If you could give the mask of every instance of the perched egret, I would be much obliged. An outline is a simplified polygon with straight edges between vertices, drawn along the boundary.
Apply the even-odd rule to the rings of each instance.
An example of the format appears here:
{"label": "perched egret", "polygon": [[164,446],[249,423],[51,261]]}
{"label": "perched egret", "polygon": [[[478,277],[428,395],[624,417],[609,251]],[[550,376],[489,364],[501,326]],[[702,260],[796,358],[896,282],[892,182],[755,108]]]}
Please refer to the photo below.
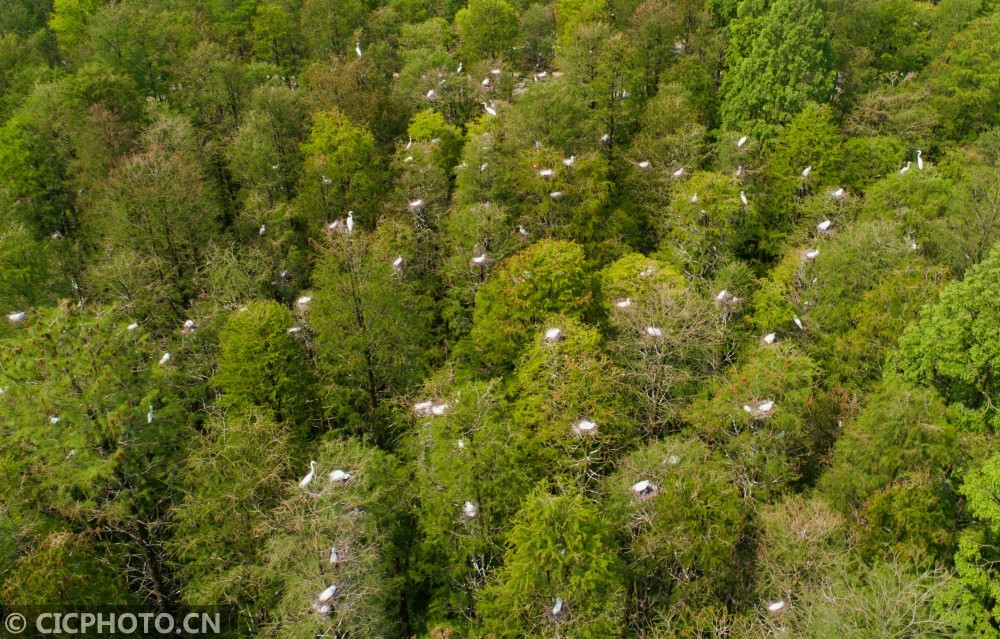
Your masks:
{"label": "perched egret", "polygon": [[563,598],[557,598],[556,601],[551,610],[553,616],[557,616],[561,614],[564,604]]}
{"label": "perched egret", "polygon": [[338,550],[336,546],[331,548],[330,555],[330,564],[336,564],[340,562],[340,556]]}
{"label": "perched egret", "polygon": [[648,326],[644,329],[646,334],[652,337],[661,337],[663,333],[661,328],[653,326]]}
{"label": "perched egret", "polygon": [[331,585],[325,589],[318,595],[317,599],[320,603],[324,603],[328,601],[333,598],[336,593],[338,589],[336,585]]}
{"label": "perched egret", "polygon": [[578,435],[589,435],[595,433],[597,429],[596,423],[585,419],[580,419],[573,427],[573,431]]}
{"label": "perched egret", "polygon": [[649,160],[644,160],[637,163],[638,168],[645,170],[649,168],[650,168],[651,164]]}
{"label": "perched egret", "polygon": [[266,230],[266,224],[262,224],[259,229],[259,233],[258,234],[259,236],[263,236],[265,234]]}
{"label": "perched egret", "polygon": [[405,260],[402,256],[398,256],[392,263],[392,268],[394,273],[398,275],[402,274],[405,264]]}
{"label": "perched egret", "polygon": [[429,90],[425,98],[432,101],[436,99],[436,94],[435,90]]}
{"label": "perched egret", "polygon": [[481,103],[483,104],[484,108],[488,115],[492,116],[496,116],[497,112],[495,108],[489,104],[485,102]]}
{"label": "perched egret", "polygon": [[699,200],[698,195],[697,193],[693,194],[689,201],[696,204]]}
{"label": "perched egret", "polygon": [[55,416],[50,416],[49,420],[50,424],[54,425],[58,424],[61,420],[59,417]]}
{"label": "perched egret", "polygon": [[362,57],[362,51],[360,47],[360,43],[356,42],[355,52],[356,52],[358,58],[361,59]]}
{"label": "perched egret", "polygon": [[331,482],[339,484],[343,484],[350,480],[353,475],[340,469],[336,469],[329,474],[329,478]]}
{"label": "perched egret", "polygon": [[488,260],[488,256],[484,253],[480,255],[475,256],[471,259],[471,263],[476,266],[483,266],[487,264]]}
{"label": "perched egret", "polygon": [[462,62],[460,62],[459,66],[456,71],[456,74],[458,74],[462,73],[464,67],[464,63]]}
{"label": "perched egret", "polygon": [[458,448],[464,450],[466,446],[464,439],[460,438],[461,439],[457,440],[456,444]]}
{"label": "perched egret", "polygon": [[616,308],[623,309],[628,308],[632,306],[633,302],[630,297],[616,302],[615,303]]}
{"label": "perched egret", "polygon": [[412,137],[408,135],[408,142],[404,148],[404,150],[409,150],[412,146]]}
{"label": "perched egret", "polygon": [[724,302],[732,298],[732,296],[728,290],[724,289],[718,293],[716,297],[716,301]]}
{"label": "perched egret", "polygon": [[332,184],[332,179],[324,177],[323,175],[322,182],[324,186],[331,186]]}
{"label": "perched egret", "polygon": [[736,177],[741,177],[743,172],[743,168],[742,165],[739,165],[736,170],[735,173]]}
{"label": "perched egret", "polygon": [[785,605],[784,601],[779,600],[768,604],[767,606],[767,610],[772,613],[777,613],[784,609]]}
{"label": "perched egret", "polygon": [[136,330],[139,326],[138,322],[133,322],[127,326],[127,330],[132,331]]}
{"label": "perched egret", "polygon": [[439,416],[443,415],[447,412],[450,407],[450,403],[444,403],[432,406],[431,410],[431,414],[435,416]]}
{"label": "perched egret", "polygon": [[295,334],[301,332],[302,328],[299,326],[294,326],[288,329],[287,329],[286,333],[291,334]]}
{"label": "perched egret", "polygon": [[56,240],[62,240],[63,236],[61,232],[57,230],[50,235],[51,239]]}
{"label": "perched egret", "polygon": [[571,156],[568,158],[564,158],[562,161],[563,165],[568,167],[572,167],[574,165],[575,161],[575,156]]}
{"label": "perched egret", "polygon": [[647,277],[650,276],[654,273],[654,269],[650,266],[645,269],[639,273],[639,276],[643,277]]}
{"label": "perched egret", "polygon": [[413,406],[414,413],[420,416],[430,416],[432,413],[433,401],[428,400],[428,401],[419,402]]}
{"label": "perched egret", "polygon": [[298,298],[296,302],[296,306],[304,311],[306,309],[311,301],[311,296],[303,296]]}
{"label": "perched egret", "polygon": [[763,403],[758,406],[758,410],[763,413],[768,413],[772,410],[774,406],[774,402],[769,400]]}
{"label": "perched egret", "polygon": [[492,69],[491,72],[492,75],[496,76],[500,76],[502,73],[503,72],[499,69]]}
{"label": "perched egret", "polygon": [[601,136],[600,141],[601,143],[605,143],[606,144],[610,142],[610,134],[605,133]]}
{"label": "perched egret", "polygon": [[800,330],[804,330],[804,328],[803,324],[800,319],[796,316],[793,316],[793,321]]}
{"label": "perched egret", "polygon": [[742,202],[744,206],[748,205],[748,201],[745,195],[745,191],[740,191],[739,195]]}
{"label": "perched egret", "polygon": [[483,173],[489,167],[489,163],[483,163],[480,167],[480,172]]}
{"label": "perched egret", "polygon": [[743,136],[738,140],[737,144],[737,148],[741,148],[748,140],[748,136]]}
{"label": "perched egret", "polygon": [[23,321],[27,316],[27,312],[20,311],[22,312],[16,312],[8,314],[7,318],[11,323],[17,323]]}
{"label": "perched egret", "polygon": [[653,495],[656,491],[656,487],[648,480],[642,480],[632,485],[631,488],[632,492],[639,498],[643,499]]}
{"label": "perched egret", "polygon": [[341,226],[342,220],[336,220],[328,224],[327,228],[331,231],[336,230]]}
{"label": "perched egret", "polygon": [[489,77],[485,78],[481,81],[481,86],[485,87],[489,87],[491,83]]}
{"label": "perched egret", "polygon": [[424,205],[424,201],[421,199],[417,199],[409,202],[409,206],[410,210],[414,210],[414,211],[422,209]]}
{"label": "perched egret", "polygon": [[826,232],[832,227],[832,223],[828,218],[823,221],[818,223],[816,228],[821,232]]}
{"label": "perched egret", "polygon": [[407,156],[404,160],[405,163],[408,163],[413,161],[413,156]]}
{"label": "perched egret", "polygon": [[813,249],[805,252],[804,255],[806,258],[811,260],[816,258],[819,254],[819,250],[817,249]]}
{"label": "perched egret", "polygon": [[169,362],[171,358],[171,354],[168,352],[169,353],[164,353],[159,362],[160,365],[164,365]]}
{"label": "perched egret", "polygon": [[830,197],[833,199],[842,199],[845,195],[845,191],[843,188],[839,188],[833,192]]}
{"label": "perched egret", "polygon": [[151,424],[153,422],[154,416],[154,409],[153,405],[150,405],[149,410],[147,416],[147,424]]}
{"label": "perched egret", "polygon": [[675,178],[679,178],[683,176],[685,171],[683,167],[680,168],[673,172],[672,176]]}
{"label": "perched egret", "polygon": [[769,345],[774,343],[776,339],[776,333],[772,332],[763,337],[762,341],[766,344]]}
{"label": "perched egret", "polygon": [[801,173],[802,177],[807,178],[811,172],[813,167],[810,165],[805,168]]}
{"label": "perched egret", "polygon": [[555,327],[549,329],[545,331],[544,337],[546,341],[555,341],[559,339],[562,335],[562,331],[559,327]]}
{"label": "perched egret", "polygon": [[463,516],[469,519],[473,519],[477,516],[478,510],[476,506],[471,501],[466,501],[463,505],[462,510]]}
{"label": "perched egret", "polygon": [[923,168],[922,151],[918,149],[916,153],[917,166],[918,170],[923,170]]}
{"label": "perched egret", "polygon": [[346,222],[346,227],[349,235],[353,232],[354,224],[353,211],[349,211]]}
{"label": "perched egret", "polygon": [[904,174],[909,171],[911,164],[909,160],[906,165],[899,171],[900,174]]}
{"label": "perched egret", "polygon": [[520,224],[517,228],[517,231],[520,236],[527,238],[529,235],[528,231],[522,226]]}
{"label": "perched egret", "polygon": [[542,169],[538,171],[538,175],[543,178],[551,178],[554,174],[554,170],[545,168],[547,169]]}
{"label": "perched egret", "polygon": [[299,488],[306,488],[312,481],[315,475],[316,462],[311,460],[310,465],[310,471],[299,483]]}

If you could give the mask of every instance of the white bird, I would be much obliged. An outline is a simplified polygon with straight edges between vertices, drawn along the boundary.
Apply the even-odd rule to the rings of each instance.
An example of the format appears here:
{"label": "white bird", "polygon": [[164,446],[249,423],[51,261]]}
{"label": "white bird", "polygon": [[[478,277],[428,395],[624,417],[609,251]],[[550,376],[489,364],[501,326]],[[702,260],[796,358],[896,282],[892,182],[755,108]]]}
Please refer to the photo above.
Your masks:
{"label": "white bird", "polygon": [[349,211],[347,218],[346,225],[349,234],[353,233],[354,224],[353,211]]}
{"label": "white bird", "polygon": [[554,191],[549,193],[549,195],[551,199],[556,200],[562,197],[563,193],[562,191]]}
{"label": "white bird", "polygon": [[456,74],[462,73],[464,67],[464,63],[462,62],[460,62],[459,66],[456,71]]}
{"label": "white bird", "polygon": [[417,415],[424,416],[428,416],[432,414],[431,412],[433,405],[433,401],[428,400],[428,401],[419,402],[413,406],[413,410]]}
{"label": "white bird", "polygon": [[839,199],[843,198],[845,194],[845,190],[843,188],[839,188],[831,194],[831,198],[835,199]]}
{"label": "white bird", "polygon": [[343,484],[344,483],[351,479],[352,475],[340,469],[336,469],[329,474],[329,478],[331,482]]}
{"label": "white bird", "polygon": [[332,179],[324,177],[323,176],[322,181],[323,185],[328,186],[332,185]]}
{"label": "white bird", "polygon": [[776,333],[772,332],[764,336],[763,341],[764,343],[769,345],[774,343],[776,339]]}
{"label": "white bird", "polygon": [[917,166],[918,170],[923,170],[922,150],[917,150],[916,155],[917,162]]}
{"label": "white bird", "polygon": [[774,613],[781,611],[785,607],[785,603],[779,600],[775,602],[769,603],[767,606],[768,611]]}
{"label": "white bird", "polygon": [[806,177],[807,178],[811,172],[813,167],[810,165],[805,168],[801,173],[802,177]]}
{"label": "white bird", "polygon": [[360,43],[356,42],[355,52],[360,60],[362,57],[362,51],[360,47]]}
{"label": "white bird", "polygon": [[60,418],[55,416],[52,416],[49,418],[50,424],[54,425],[58,424],[61,420]]}
{"label": "white bird", "polygon": [[744,205],[748,205],[748,201],[745,195],[744,191],[740,191],[739,195],[741,200]]}
{"label": "white bird", "polygon": [[127,326],[127,330],[132,331],[136,330],[139,326],[139,324],[135,322],[133,322]]}
{"label": "white bird", "polygon": [[598,426],[593,422],[585,419],[577,422],[574,428],[577,433],[582,434],[588,434],[594,432]]}
{"label": "white bird", "polygon": [[802,323],[800,319],[796,316],[793,316],[793,321],[800,330],[804,330],[803,324]]}
{"label": "white bird", "polygon": [[481,103],[483,104],[484,108],[488,115],[492,116],[496,116],[497,112],[495,108],[489,104],[485,102]]}
{"label": "white bird", "polygon": [[551,328],[546,331],[544,336],[546,341],[553,341],[558,340],[561,336],[562,332],[560,328],[554,327],[556,328]]}
{"label": "white bird", "polygon": [[429,90],[425,97],[429,100],[434,100],[436,97],[436,92],[432,89],[433,90]]}
{"label": "white bird", "polygon": [[338,550],[335,546],[331,548],[330,557],[330,563],[335,564],[339,563],[340,559]]}
{"label": "white bird", "polygon": [[398,256],[392,263],[392,268],[395,273],[398,274],[402,273],[403,268],[405,264],[405,260],[402,256]]}
{"label": "white bird", "polygon": [[485,170],[489,167],[489,163],[483,163],[480,168],[480,173],[485,172]]}
{"label": "white bird", "polygon": [[147,416],[147,424],[151,424],[153,422],[154,414],[154,409],[153,405],[150,405],[149,410]]}
{"label": "white bird", "polygon": [[13,323],[18,323],[25,319],[27,315],[27,312],[15,312],[7,315],[8,320]]}
{"label": "white bird", "polygon": [[463,508],[462,508],[464,516],[470,519],[475,518],[478,511],[476,505],[469,501],[467,501],[463,504]]}
{"label": "white bird", "polygon": [[194,330],[195,326],[195,322],[194,321],[189,319],[184,322],[183,327],[185,330],[189,332]]}
{"label": "white bird", "polygon": [[416,200],[412,201],[408,205],[411,210],[417,210],[422,209],[424,205],[424,202],[421,198]]}
{"label": "white bird", "polygon": [[404,160],[405,163],[408,163],[413,161],[413,157],[411,156],[407,156]]}
{"label": "white bird", "polygon": [[662,331],[660,328],[653,326],[649,326],[645,328],[646,334],[652,337],[658,337],[662,336]]}
{"label": "white bird", "polygon": [[631,488],[632,492],[639,496],[643,496],[647,495],[653,491],[654,487],[652,483],[648,480],[642,480],[632,485]]}
{"label": "white bird", "polygon": [[549,178],[553,176],[555,172],[551,169],[546,169],[548,168],[539,170],[538,175],[541,177],[545,178]]}
{"label": "white bird", "polygon": [[492,75],[496,76],[500,76],[502,73],[503,72],[499,69],[492,69],[491,72]]}
{"label": "white bird", "polygon": [[601,136],[600,141],[602,143],[609,143],[610,141],[610,135],[606,133]]}
{"label": "white bird", "polygon": [[466,446],[464,439],[459,438],[456,443],[458,448],[464,450]]}
{"label": "white bird", "polygon": [[671,175],[675,178],[679,178],[684,175],[684,169],[682,166]]}
{"label": "white bird", "polygon": [[633,303],[630,297],[615,303],[615,306],[620,309],[629,308]]}
{"label": "white bird", "polygon": [[481,86],[486,87],[490,86],[490,79],[487,77],[488,78],[484,78],[481,82]]}
{"label": "white bird", "polygon": [[299,488],[306,488],[312,481],[315,475],[316,462],[311,460],[310,465],[310,471],[299,483]]}
{"label": "white bird", "polygon": [[735,173],[736,177],[741,177],[742,175],[743,169],[742,165],[739,165],[736,170]]}
{"label": "white bird", "polygon": [[487,264],[487,255],[484,253],[478,256],[474,256],[471,261],[474,265],[480,266]]}
{"label": "white bird", "polygon": [[562,598],[557,598],[555,603],[551,611],[554,617],[561,613],[563,608],[564,602]]}
{"label": "white bird", "polygon": [[575,156],[571,156],[568,158],[566,158],[562,160],[563,165],[569,167],[573,166],[575,162]]}
{"label": "white bird", "polygon": [[646,160],[644,160],[637,163],[638,168],[643,169],[643,170],[648,169],[651,165],[650,161]]}
{"label": "white bird", "polygon": [[330,585],[318,595],[317,600],[322,603],[329,601],[336,593],[338,589],[336,585]]}
{"label": "white bird", "polygon": [[819,254],[819,250],[817,249],[813,249],[805,252],[805,254],[804,254],[806,258],[811,260],[816,258]]}
{"label": "white bird", "polygon": [[62,240],[63,236],[61,232],[57,230],[50,235],[51,239],[56,240]]}
{"label": "white bird", "polygon": [[410,136],[408,136],[408,142],[404,148],[404,150],[409,150],[412,146],[412,137]]}
{"label": "white bird", "polygon": [[911,163],[909,160],[906,165],[899,171],[900,174],[904,174],[908,171],[909,171]]}
{"label": "white bird", "polygon": [[825,232],[829,230],[833,223],[828,219],[827,219],[819,223],[818,223],[816,228],[821,232]]}
{"label": "white bird", "polygon": [[431,414],[435,416],[440,416],[445,414],[450,407],[450,403],[444,403],[442,404],[434,405],[431,409]]}
{"label": "white bird", "polygon": [[731,297],[727,289],[723,289],[718,295],[717,293],[716,300],[720,302],[726,301],[730,297]]}
{"label": "white bird", "polygon": [[332,231],[335,230],[340,227],[342,220],[336,220],[328,224],[327,228]]}
{"label": "white bird", "polygon": [[690,199],[691,202],[693,203],[697,203],[699,199],[697,193],[695,193]]}
{"label": "white bird", "polygon": [[737,147],[740,148],[746,143],[748,139],[747,136],[744,136],[739,139],[737,143]]}
{"label": "white bird", "polygon": [[529,236],[529,234],[527,230],[521,225],[520,224],[517,228],[517,230],[518,234],[525,238]]}
{"label": "white bird", "polygon": [[169,353],[164,353],[159,362],[160,365],[164,365],[168,362],[169,362],[171,358],[171,354]]}
{"label": "white bird", "polygon": [[311,301],[311,296],[303,296],[297,299],[296,304],[300,309],[304,309],[308,306]]}
{"label": "white bird", "polygon": [[294,334],[299,332],[303,329],[299,326],[294,326],[285,331],[289,334]]}
{"label": "white bird", "polygon": [[259,236],[263,236],[265,234],[266,230],[266,224],[262,224],[260,227],[259,232]]}
{"label": "white bird", "polygon": [[758,406],[758,411],[763,413],[767,413],[771,411],[774,406],[774,402],[769,400],[769,401],[763,403]]}

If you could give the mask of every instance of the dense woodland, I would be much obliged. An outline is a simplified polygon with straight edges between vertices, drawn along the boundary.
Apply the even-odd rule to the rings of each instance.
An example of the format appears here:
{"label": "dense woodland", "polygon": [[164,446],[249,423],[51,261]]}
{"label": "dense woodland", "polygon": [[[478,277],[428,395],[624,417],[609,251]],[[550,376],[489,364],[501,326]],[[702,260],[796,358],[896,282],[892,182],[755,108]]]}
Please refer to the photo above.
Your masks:
{"label": "dense woodland", "polygon": [[1000,245],[1000,70],[1000,2],[991,0],[482,0],[8,0],[0,2],[0,546],[0,602],[9,604],[227,605],[240,610],[243,636],[295,638],[865,638],[1000,637]]}

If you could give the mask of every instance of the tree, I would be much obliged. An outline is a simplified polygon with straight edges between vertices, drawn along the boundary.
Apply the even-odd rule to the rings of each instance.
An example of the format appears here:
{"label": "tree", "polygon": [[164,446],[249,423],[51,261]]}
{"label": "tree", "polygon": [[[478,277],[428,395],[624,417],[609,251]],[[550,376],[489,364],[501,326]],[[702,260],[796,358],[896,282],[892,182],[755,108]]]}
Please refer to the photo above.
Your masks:
{"label": "tree", "polygon": [[[724,127],[737,130],[750,126],[763,132],[769,125],[786,124],[810,101],[822,103],[832,98],[835,77],[828,34],[824,25],[825,15],[821,5],[815,0],[775,0],[761,17],[741,16],[730,24],[731,41],[727,49],[727,68],[723,75],[721,90],[723,97],[721,112]],[[740,21],[748,21],[746,26],[741,25]]]}
{"label": "tree", "polygon": [[516,523],[509,533],[509,547],[503,566],[484,593],[481,603],[484,630],[495,637],[542,637],[557,632],[583,638],[610,637],[620,635],[624,593],[621,564],[615,553],[615,544],[610,530],[601,519],[597,506],[579,493],[569,490],[551,493],[543,486],[536,489],[526,500]]}
{"label": "tree", "polygon": [[455,25],[462,41],[461,50],[463,56],[469,62],[510,57],[513,44],[518,33],[518,16],[514,9],[504,0],[471,0],[466,7],[459,10],[455,16]]}

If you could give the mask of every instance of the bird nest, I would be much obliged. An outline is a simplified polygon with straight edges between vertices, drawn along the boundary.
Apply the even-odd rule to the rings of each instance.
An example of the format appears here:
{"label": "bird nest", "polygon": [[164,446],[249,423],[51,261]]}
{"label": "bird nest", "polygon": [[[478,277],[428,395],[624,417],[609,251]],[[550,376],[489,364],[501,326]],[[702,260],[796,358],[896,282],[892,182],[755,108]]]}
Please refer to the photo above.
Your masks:
{"label": "bird nest", "polygon": [[775,401],[767,399],[769,400],[755,400],[748,404],[743,406],[743,410],[753,418],[758,420],[762,420],[768,418],[774,413],[775,407]]}
{"label": "bird nest", "polygon": [[585,419],[581,419],[573,425],[572,430],[575,435],[580,436],[595,436],[598,432],[598,427],[596,423]]}
{"label": "bird nest", "polygon": [[570,610],[569,604],[559,597],[556,600],[550,603],[545,605],[545,616],[551,621],[557,623],[563,622],[568,618]]}
{"label": "bird nest", "polygon": [[642,501],[655,497],[658,492],[658,486],[647,480],[643,480],[632,485],[630,489],[637,498]]}

